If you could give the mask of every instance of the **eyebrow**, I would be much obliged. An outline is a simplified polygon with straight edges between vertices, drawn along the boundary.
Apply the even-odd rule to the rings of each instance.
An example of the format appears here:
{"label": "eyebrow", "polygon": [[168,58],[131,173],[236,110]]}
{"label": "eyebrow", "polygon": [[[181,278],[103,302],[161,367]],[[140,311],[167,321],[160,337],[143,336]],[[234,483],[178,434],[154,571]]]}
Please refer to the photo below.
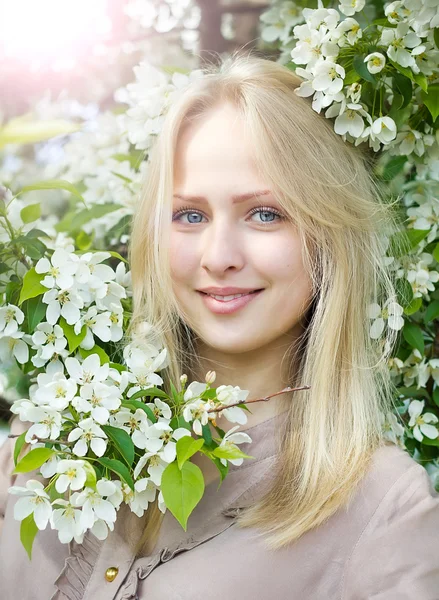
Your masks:
{"label": "eyebrow", "polygon": [[[258,191],[249,192],[244,194],[232,195],[232,200],[234,204],[246,201],[255,197],[271,194],[271,190],[256,190]],[[189,201],[202,203],[203,202],[207,202],[207,198],[200,196],[193,196],[189,195],[187,196],[180,194],[173,194],[173,197],[180,199],[184,201]]]}

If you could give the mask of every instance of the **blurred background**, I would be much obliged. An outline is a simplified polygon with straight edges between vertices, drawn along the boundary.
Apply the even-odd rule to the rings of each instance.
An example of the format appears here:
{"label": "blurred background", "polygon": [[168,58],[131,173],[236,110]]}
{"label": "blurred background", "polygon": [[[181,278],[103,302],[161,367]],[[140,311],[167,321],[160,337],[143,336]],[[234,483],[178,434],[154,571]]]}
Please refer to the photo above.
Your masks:
{"label": "blurred background", "polygon": [[185,67],[193,67],[204,60],[215,60],[213,53],[223,54],[245,44],[248,48],[260,45],[260,15],[269,8],[269,3],[261,0],[14,0],[9,2],[3,0],[0,7],[0,106],[4,118],[22,113],[41,98],[50,96],[54,98],[62,92],[81,102],[111,102],[113,89],[132,79],[132,67],[145,57],[151,62],[158,64],[168,63]]}

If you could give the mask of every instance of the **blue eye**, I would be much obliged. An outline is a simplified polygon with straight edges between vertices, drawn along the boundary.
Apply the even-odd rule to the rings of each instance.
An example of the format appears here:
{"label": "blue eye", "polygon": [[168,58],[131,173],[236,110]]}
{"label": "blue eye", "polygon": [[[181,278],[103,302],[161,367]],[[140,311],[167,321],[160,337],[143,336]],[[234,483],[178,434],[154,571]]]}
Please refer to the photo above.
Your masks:
{"label": "blue eye", "polygon": [[[261,214],[261,219],[258,224],[268,225],[277,221],[281,221],[285,219],[284,215],[275,209],[263,206],[264,207],[255,207],[250,212],[250,216],[257,214]],[[179,218],[187,215],[188,219],[184,224],[198,224],[202,222],[203,214],[197,210],[190,207],[184,207],[173,213],[172,217],[172,221],[184,222]],[[197,220],[198,216],[202,219]]]}

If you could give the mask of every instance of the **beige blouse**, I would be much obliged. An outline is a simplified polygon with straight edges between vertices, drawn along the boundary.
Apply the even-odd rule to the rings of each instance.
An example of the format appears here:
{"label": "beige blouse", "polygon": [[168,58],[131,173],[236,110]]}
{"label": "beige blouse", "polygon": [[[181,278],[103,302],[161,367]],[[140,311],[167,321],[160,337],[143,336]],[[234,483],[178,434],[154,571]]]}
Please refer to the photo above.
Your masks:
{"label": "beige blouse", "polygon": [[[278,416],[247,430],[254,442],[240,445],[243,450],[256,458],[232,467],[219,489],[216,481],[206,486],[205,495],[189,518],[186,533],[168,510],[165,516],[157,544],[151,555],[136,559],[123,533],[129,528],[134,543],[141,537],[143,520],[133,515],[125,504],[121,507],[114,530],[103,543],[88,532],[82,544],[60,544],[55,531],[47,529],[36,536],[31,563],[19,541],[19,523],[13,519],[13,505],[17,498],[3,493],[13,481],[6,474],[12,470],[11,443],[7,442],[0,451],[3,470],[2,493],[4,523],[0,541],[0,591],[2,600],[215,600],[439,600],[439,494],[434,490],[427,472],[409,454],[393,444],[384,445],[375,452],[371,467],[347,509],[340,510],[324,524],[302,536],[297,542],[282,550],[270,551],[257,536],[256,530],[237,528],[234,518],[237,513],[258,498],[269,484],[275,461],[274,433],[280,422]],[[22,486],[27,476],[18,475],[14,483]],[[17,431],[21,424],[13,423]]]}

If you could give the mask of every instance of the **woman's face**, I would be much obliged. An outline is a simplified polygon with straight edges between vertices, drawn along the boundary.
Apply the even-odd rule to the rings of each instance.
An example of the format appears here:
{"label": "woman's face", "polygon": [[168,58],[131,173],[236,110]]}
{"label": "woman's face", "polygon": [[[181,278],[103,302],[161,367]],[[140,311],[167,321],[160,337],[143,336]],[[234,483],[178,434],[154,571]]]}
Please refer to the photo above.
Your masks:
{"label": "woman's face", "polygon": [[[208,346],[226,353],[242,353],[255,350],[288,338],[301,330],[300,322],[311,298],[311,283],[303,267],[300,241],[293,224],[281,217],[284,213],[258,173],[252,157],[251,141],[247,139],[241,116],[231,104],[225,104],[211,112],[195,125],[191,124],[181,135],[177,146],[171,236],[171,272],[175,294],[180,307],[185,313],[185,321]],[[246,294],[238,299],[226,298],[238,293]],[[208,295],[206,291],[221,297],[216,299]]]}

